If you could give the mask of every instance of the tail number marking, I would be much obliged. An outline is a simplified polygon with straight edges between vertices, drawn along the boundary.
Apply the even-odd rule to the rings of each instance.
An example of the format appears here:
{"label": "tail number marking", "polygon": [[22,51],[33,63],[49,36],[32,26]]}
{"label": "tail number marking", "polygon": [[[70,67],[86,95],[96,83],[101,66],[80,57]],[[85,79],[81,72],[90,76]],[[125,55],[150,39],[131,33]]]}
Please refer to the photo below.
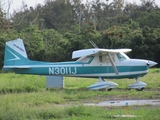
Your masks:
{"label": "tail number marking", "polygon": [[49,74],[52,75],[58,75],[63,74],[61,75],[68,74],[76,74],[77,72],[77,71],[76,67],[50,67],[49,70]]}

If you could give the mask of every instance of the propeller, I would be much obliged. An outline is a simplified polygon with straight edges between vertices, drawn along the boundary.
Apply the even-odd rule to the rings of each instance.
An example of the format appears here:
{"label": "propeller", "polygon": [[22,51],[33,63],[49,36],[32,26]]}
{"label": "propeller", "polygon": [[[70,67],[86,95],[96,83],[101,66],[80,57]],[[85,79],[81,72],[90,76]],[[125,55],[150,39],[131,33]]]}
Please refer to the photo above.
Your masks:
{"label": "propeller", "polygon": [[149,64],[149,59],[147,62],[147,66],[149,67],[150,63]]}
{"label": "propeller", "polygon": [[147,63],[147,66],[150,67],[152,67],[156,65],[157,64],[159,64],[153,61],[149,61],[148,59]]}

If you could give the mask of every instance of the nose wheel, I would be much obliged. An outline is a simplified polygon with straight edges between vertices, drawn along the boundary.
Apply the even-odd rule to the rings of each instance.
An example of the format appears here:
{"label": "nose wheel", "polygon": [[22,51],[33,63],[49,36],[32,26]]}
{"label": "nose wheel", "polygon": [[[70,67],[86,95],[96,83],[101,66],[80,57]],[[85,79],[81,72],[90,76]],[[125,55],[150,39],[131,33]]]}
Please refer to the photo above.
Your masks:
{"label": "nose wheel", "polygon": [[135,89],[138,91],[143,91],[145,89],[143,87],[139,89]]}
{"label": "nose wheel", "polygon": [[143,91],[144,89],[147,85],[146,83],[139,81],[138,77],[137,79],[136,77],[136,82],[132,84],[128,85],[128,89],[136,89],[138,91]]}

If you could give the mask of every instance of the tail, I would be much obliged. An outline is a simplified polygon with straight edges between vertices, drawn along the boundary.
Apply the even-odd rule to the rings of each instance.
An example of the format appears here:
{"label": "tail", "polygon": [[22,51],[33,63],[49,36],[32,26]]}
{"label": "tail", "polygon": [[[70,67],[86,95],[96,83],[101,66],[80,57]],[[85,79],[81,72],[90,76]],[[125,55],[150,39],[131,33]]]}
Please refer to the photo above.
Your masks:
{"label": "tail", "polygon": [[29,60],[25,49],[24,44],[22,39],[18,39],[14,40],[6,42],[5,48],[4,63],[3,70],[13,70],[17,68],[28,68],[30,67],[26,64],[31,60]]}

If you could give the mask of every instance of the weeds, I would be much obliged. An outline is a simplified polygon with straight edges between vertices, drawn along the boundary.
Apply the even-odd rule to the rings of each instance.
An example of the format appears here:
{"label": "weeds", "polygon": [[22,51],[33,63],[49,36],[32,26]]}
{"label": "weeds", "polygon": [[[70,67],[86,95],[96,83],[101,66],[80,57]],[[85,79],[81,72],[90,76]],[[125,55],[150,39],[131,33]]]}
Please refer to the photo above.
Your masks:
{"label": "weeds", "polygon": [[[140,92],[135,90],[130,90],[130,91],[126,89],[127,85],[136,81],[131,79],[116,80],[112,80],[120,85],[119,87],[109,92],[107,91],[95,91],[87,90],[87,86],[96,82],[98,79],[75,78],[65,77],[65,89],[50,89],[46,90],[46,80],[45,76],[21,75],[16,75],[12,73],[1,74],[0,79],[0,119],[6,120],[9,119],[60,119],[64,120],[77,119],[82,119],[86,120],[91,119],[98,119],[102,120],[111,119],[115,119],[113,116],[116,114],[125,114],[125,108],[121,107],[113,107],[111,108],[107,107],[103,107],[83,106],[83,103],[98,102],[103,100],[124,99],[159,99],[160,97],[159,93],[160,87],[160,75],[159,73],[160,69],[151,69],[149,73],[140,80],[149,84],[145,90]],[[151,106],[142,106],[140,107],[138,106],[134,109],[130,108],[130,114],[135,114],[133,115],[141,116],[140,119],[145,120],[155,119],[155,120],[160,118],[160,108],[158,107],[155,108]],[[137,120],[140,118],[135,118],[133,119]]]}

